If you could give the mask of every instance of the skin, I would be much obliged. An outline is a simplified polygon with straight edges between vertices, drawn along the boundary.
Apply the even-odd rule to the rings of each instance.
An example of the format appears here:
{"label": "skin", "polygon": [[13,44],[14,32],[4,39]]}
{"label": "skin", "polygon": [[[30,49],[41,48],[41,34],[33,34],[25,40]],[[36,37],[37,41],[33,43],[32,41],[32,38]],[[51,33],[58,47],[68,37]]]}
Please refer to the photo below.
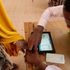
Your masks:
{"label": "skin", "polygon": [[[31,50],[34,46],[35,51],[37,51],[37,47],[41,40],[42,33],[44,28],[42,26],[38,26],[34,29],[33,33],[29,38],[28,42],[28,46],[30,49]],[[66,21],[67,26],[70,30],[70,12],[67,12],[64,8],[63,10],[63,14]]]}
{"label": "skin", "polygon": [[[34,30],[32,34],[31,35],[28,40],[28,45],[27,42],[22,40],[23,41],[17,41],[16,44],[21,50],[25,48],[27,49],[28,48],[28,49],[25,56],[25,60],[26,62],[34,65],[39,67],[39,69],[44,70],[45,70],[46,66],[46,65],[42,63],[42,62],[39,58],[39,57],[37,53],[37,47],[41,40],[41,36],[44,28],[41,26],[37,26]],[[67,12],[67,11],[63,9],[64,18],[65,18],[67,25],[67,26],[70,30],[70,12]],[[32,53],[32,52],[28,50],[32,50],[33,46],[35,51],[35,52]],[[29,47],[27,47],[27,46],[28,46]]]}
{"label": "skin", "polygon": [[28,44],[29,50],[32,50],[33,46],[34,48],[34,49],[37,53],[37,47],[41,40],[42,33],[44,28],[41,26],[37,26],[34,30],[32,34],[31,35],[28,40]]}
{"label": "skin", "polygon": [[23,40],[18,40],[17,42],[16,40],[16,45],[18,48],[20,50],[24,53],[25,52],[24,49],[28,49],[28,45],[27,41]]}
{"label": "skin", "polygon": [[[32,52],[27,51],[25,58],[25,61],[29,63],[34,64],[34,65],[39,67],[40,70],[45,70],[45,69],[47,65],[43,64],[39,58],[38,54],[36,53],[37,51],[37,47],[41,40],[41,36],[44,28],[41,26],[39,27],[38,25],[34,30],[32,35],[30,37],[28,41],[28,46],[31,46],[29,47],[31,51],[32,47],[34,47],[35,51],[35,53],[30,53]],[[67,11],[63,9],[64,18],[65,18],[67,25],[67,26],[70,30],[70,12],[67,12]]]}
{"label": "skin", "polygon": [[67,26],[70,30],[70,12],[67,11],[63,9],[63,12],[65,20],[67,24]]}
{"label": "skin", "polygon": [[39,70],[45,70],[45,69],[47,65],[43,63],[42,62],[39,57],[38,53],[34,52],[33,54],[31,51],[27,51],[25,57],[25,62],[30,63],[28,64],[36,65],[34,66],[38,67]]}

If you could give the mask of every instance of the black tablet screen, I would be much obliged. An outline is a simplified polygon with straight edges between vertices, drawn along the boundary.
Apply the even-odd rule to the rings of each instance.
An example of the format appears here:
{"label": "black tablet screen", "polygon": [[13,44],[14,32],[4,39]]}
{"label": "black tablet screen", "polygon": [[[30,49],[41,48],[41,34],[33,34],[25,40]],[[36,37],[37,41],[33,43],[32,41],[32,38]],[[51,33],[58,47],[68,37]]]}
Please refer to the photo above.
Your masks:
{"label": "black tablet screen", "polygon": [[39,45],[39,51],[52,51],[53,49],[50,36],[49,33],[43,33],[42,36],[41,43]]}

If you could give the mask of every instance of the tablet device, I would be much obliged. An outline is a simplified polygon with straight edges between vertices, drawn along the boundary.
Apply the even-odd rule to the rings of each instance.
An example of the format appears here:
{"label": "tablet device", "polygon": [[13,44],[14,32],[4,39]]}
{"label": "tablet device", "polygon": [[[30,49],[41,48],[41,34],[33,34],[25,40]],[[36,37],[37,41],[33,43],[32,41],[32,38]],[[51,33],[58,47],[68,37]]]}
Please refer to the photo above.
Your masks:
{"label": "tablet device", "polygon": [[38,49],[39,53],[46,52],[53,52],[54,54],[55,50],[52,39],[51,34],[50,32],[43,32],[42,35],[41,41],[39,45],[38,44]]}

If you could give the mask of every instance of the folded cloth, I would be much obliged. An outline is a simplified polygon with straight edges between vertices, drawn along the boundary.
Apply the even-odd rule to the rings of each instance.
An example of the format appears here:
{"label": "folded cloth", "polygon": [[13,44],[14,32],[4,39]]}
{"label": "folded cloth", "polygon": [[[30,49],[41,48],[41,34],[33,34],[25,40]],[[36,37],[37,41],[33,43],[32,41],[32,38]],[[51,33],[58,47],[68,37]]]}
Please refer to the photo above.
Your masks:
{"label": "folded cloth", "polygon": [[62,69],[54,65],[48,65],[45,70],[62,70]]}

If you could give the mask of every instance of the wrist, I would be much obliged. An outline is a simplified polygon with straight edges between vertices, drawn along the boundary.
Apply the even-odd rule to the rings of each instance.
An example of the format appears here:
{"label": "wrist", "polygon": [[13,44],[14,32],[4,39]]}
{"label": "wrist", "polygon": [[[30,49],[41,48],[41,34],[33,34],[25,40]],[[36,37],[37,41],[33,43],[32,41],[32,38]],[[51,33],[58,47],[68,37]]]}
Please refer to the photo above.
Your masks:
{"label": "wrist", "polygon": [[35,66],[37,67],[37,69],[41,70],[45,70],[47,66],[47,64],[39,60]]}
{"label": "wrist", "polygon": [[19,49],[23,48],[24,43],[23,45],[24,40],[18,40],[14,42],[13,42]]}
{"label": "wrist", "polygon": [[39,25],[37,26],[39,31],[43,31],[44,27]]}
{"label": "wrist", "polygon": [[38,25],[34,30],[35,33],[36,31],[40,33],[42,33],[44,28],[43,26]]}

